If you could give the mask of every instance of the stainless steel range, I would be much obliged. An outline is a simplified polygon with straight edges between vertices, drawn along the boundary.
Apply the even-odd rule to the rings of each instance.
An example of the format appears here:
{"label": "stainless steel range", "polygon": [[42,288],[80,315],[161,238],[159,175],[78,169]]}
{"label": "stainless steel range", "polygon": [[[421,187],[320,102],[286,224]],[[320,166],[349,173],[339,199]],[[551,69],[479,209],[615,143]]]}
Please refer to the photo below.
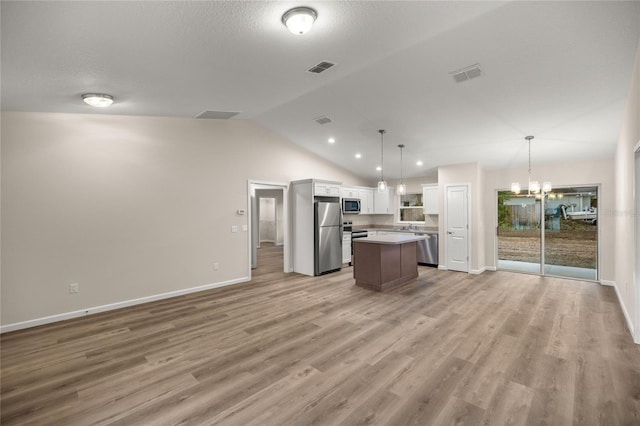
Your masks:
{"label": "stainless steel range", "polygon": [[351,242],[352,240],[351,249],[351,260],[350,265],[353,265],[353,240],[355,239],[368,237],[368,233],[367,230],[353,230],[352,228],[351,235]]}

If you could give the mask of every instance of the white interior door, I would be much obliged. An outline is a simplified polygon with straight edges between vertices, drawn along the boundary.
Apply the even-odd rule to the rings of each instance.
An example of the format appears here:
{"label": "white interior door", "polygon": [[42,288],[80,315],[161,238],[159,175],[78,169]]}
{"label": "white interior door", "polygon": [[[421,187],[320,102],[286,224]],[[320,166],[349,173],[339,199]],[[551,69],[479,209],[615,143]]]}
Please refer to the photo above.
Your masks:
{"label": "white interior door", "polygon": [[447,269],[455,271],[468,272],[469,268],[468,245],[468,187],[465,185],[447,186],[446,197],[446,207]]}
{"label": "white interior door", "polygon": [[[635,265],[635,284],[634,288],[635,294],[635,305],[634,309],[635,313],[635,323],[634,328],[635,333],[634,342],[640,344],[640,262],[637,260],[640,255],[640,214],[635,214],[635,256],[636,260]],[[640,142],[636,145],[634,161],[634,172],[635,176],[634,191],[634,196],[635,212],[640,212]]]}

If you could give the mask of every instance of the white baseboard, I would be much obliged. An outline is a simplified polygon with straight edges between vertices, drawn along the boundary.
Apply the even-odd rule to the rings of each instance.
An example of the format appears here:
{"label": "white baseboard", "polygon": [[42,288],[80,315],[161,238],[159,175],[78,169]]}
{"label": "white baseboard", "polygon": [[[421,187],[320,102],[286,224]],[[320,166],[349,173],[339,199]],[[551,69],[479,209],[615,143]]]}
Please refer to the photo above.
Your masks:
{"label": "white baseboard", "polygon": [[627,310],[620,294],[618,290],[617,284],[613,281],[609,281],[601,280],[601,284],[608,286],[613,286],[618,299],[619,304],[621,308],[627,324],[627,326],[635,343],[640,344],[640,340],[636,338],[636,334],[634,328],[633,322]]}
{"label": "white baseboard", "polygon": [[14,331],[46,324],[103,312],[164,299],[207,290],[220,287],[246,282],[250,280],[247,276],[236,279],[180,290],[138,298],[101,306],[92,307],[84,309],[35,319],[6,325],[0,326],[0,334],[7,332]]}
{"label": "white baseboard", "polygon": [[493,266],[487,266],[484,268],[488,271],[492,271],[493,272],[497,271],[497,267]]}
{"label": "white baseboard", "polygon": [[486,267],[482,267],[482,268],[475,270],[470,270],[469,273],[472,274],[477,275],[481,274],[486,271]]}
{"label": "white baseboard", "polygon": [[443,265],[439,265],[438,268],[440,270],[448,270],[448,268],[447,267]]}

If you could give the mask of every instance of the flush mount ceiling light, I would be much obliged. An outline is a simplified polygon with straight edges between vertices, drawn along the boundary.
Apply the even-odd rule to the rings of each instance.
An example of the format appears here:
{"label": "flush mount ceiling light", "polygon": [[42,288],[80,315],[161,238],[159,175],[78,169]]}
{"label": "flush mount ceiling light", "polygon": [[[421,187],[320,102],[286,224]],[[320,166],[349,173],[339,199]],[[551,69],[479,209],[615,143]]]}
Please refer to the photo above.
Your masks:
{"label": "flush mount ceiling light", "polygon": [[110,106],[113,102],[113,97],[107,94],[91,93],[81,95],[84,102],[91,106],[96,107],[106,107]]}
{"label": "flush mount ceiling light", "polygon": [[406,186],[403,181],[403,148],[406,146],[403,144],[399,144],[398,146],[400,149],[400,158],[401,156],[400,163],[400,182],[397,187],[397,190],[398,194],[403,195],[406,193]]}
{"label": "flush mount ceiling light", "polygon": [[[525,139],[528,143],[528,181],[527,196],[531,196],[531,194],[538,194],[542,189],[542,194],[550,192],[552,189],[552,182],[544,182],[541,189],[539,182],[534,180],[533,182],[531,179],[531,140],[534,139],[534,136],[526,136]],[[519,194],[521,190],[520,182],[513,182],[511,185],[511,189],[514,194]]]}
{"label": "flush mount ceiling light", "polygon": [[387,184],[385,180],[384,181],[383,170],[384,165],[383,158],[383,136],[386,132],[386,130],[382,129],[378,130],[381,136],[381,161],[380,174],[381,176],[377,186],[379,192],[385,192],[387,189]]}
{"label": "flush mount ceiling light", "polygon": [[330,144],[334,144],[335,142],[335,138],[331,137],[328,139],[328,143]]}
{"label": "flush mount ceiling light", "polygon": [[317,13],[315,10],[308,7],[297,7],[287,11],[282,17],[282,21],[292,34],[302,35],[309,31],[317,17]]}

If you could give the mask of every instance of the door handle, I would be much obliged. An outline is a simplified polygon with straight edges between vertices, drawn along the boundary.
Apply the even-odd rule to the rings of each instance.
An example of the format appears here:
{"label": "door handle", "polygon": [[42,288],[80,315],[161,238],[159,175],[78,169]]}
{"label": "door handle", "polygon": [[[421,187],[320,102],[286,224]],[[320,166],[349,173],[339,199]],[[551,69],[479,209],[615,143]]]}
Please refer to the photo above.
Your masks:
{"label": "door handle", "polygon": [[453,232],[451,231],[446,232],[449,234],[453,234]]}

